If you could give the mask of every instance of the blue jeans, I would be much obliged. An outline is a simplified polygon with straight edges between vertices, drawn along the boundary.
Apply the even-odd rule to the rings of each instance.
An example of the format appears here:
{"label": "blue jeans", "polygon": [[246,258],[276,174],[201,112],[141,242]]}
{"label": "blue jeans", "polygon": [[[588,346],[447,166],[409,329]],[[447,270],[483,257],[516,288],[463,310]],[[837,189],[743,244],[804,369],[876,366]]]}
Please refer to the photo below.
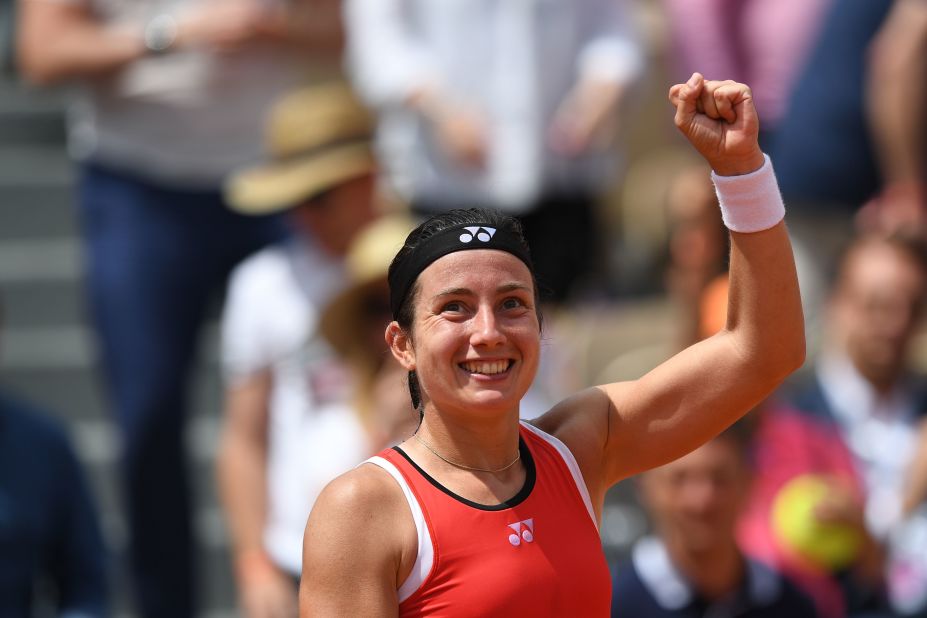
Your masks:
{"label": "blue jeans", "polygon": [[168,189],[92,165],[83,168],[79,199],[87,262],[87,279],[90,307],[109,397],[121,435],[124,488],[131,539],[130,550],[132,573],[142,616],[181,618],[193,616],[195,587],[190,495],[183,439],[190,373],[202,320],[234,265],[254,250],[284,237],[287,230],[279,218],[245,217],[229,211],[218,192],[193,192]]}

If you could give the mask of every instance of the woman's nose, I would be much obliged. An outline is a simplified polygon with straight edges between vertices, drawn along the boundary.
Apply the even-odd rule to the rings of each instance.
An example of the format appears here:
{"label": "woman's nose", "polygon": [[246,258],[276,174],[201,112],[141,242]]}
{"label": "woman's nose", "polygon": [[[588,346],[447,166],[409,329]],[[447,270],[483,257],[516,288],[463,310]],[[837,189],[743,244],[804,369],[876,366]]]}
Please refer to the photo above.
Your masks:
{"label": "woman's nose", "polygon": [[488,346],[497,345],[501,343],[505,340],[505,336],[500,329],[497,317],[491,307],[481,306],[472,320],[473,330],[471,334],[471,342],[474,346],[479,345]]}

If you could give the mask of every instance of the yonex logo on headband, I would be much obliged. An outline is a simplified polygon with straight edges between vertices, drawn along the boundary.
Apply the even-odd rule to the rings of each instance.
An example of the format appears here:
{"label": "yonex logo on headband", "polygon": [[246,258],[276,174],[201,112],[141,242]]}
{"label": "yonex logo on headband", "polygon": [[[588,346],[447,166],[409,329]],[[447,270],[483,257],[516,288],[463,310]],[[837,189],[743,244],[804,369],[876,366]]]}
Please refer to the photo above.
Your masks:
{"label": "yonex logo on headband", "polygon": [[480,241],[487,242],[496,234],[496,228],[477,226],[470,226],[463,229],[467,230],[459,236],[459,240],[463,243],[469,243],[475,238]]}
{"label": "yonex logo on headband", "polygon": [[415,248],[403,255],[403,259],[392,267],[389,274],[390,304],[394,319],[398,319],[399,311],[404,300],[421,272],[437,259],[454,252],[478,249],[489,249],[507,252],[522,261],[531,270],[531,261],[528,249],[516,228],[501,227],[470,223],[457,225],[438,231],[419,242]]}

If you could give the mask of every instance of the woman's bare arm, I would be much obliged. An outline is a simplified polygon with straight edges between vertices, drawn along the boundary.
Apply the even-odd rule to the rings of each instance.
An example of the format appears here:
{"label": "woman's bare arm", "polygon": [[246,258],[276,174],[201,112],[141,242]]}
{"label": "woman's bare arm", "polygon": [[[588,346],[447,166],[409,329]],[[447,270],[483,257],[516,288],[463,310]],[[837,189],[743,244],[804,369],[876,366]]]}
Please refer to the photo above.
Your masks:
{"label": "woman's bare arm", "polygon": [[417,550],[416,530],[411,513],[400,488],[385,471],[368,464],[355,469],[339,477],[327,486],[317,500],[308,520],[303,543],[303,566],[299,597],[300,616],[360,616],[379,617],[396,616],[398,612],[397,589],[411,570]]}
{"label": "woman's bare arm", "polygon": [[[710,439],[766,397],[783,379],[803,363],[805,352],[803,318],[794,262],[785,225],[782,221],[771,228],[753,233],[731,233],[730,294],[726,329],[711,338],[687,348],[636,381],[605,385],[582,393],[555,408],[539,425],[555,433],[569,445],[584,471],[590,491],[601,496],[610,485],[626,477],[677,458]],[[719,176],[738,176],[761,168],[765,161],[756,140],[758,124],[749,87],[731,82],[706,82],[696,75],[688,84],[673,86],[669,97],[677,109],[676,124]]]}

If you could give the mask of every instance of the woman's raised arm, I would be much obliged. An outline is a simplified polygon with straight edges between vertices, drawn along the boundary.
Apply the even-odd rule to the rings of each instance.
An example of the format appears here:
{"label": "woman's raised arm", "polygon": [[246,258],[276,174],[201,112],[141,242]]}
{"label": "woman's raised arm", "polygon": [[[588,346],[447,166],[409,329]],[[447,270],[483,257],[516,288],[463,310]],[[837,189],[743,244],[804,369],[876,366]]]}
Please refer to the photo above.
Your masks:
{"label": "woman's raised arm", "polygon": [[591,493],[599,495],[620,479],[678,458],[713,437],[759,403],[805,360],[805,345],[802,309],[790,242],[782,216],[784,212],[769,160],[764,156],[757,143],[758,121],[749,87],[739,83],[706,81],[697,73],[685,84],[673,85],[668,96],[676,109],[675,124],[713,168],[725,222],[731,231],[730,288],[727,327],[713,337],[685,349],[638,380],[601,386],[584,392],[560,404],[539,425],[555,433],[571,447],[581,466]]}

